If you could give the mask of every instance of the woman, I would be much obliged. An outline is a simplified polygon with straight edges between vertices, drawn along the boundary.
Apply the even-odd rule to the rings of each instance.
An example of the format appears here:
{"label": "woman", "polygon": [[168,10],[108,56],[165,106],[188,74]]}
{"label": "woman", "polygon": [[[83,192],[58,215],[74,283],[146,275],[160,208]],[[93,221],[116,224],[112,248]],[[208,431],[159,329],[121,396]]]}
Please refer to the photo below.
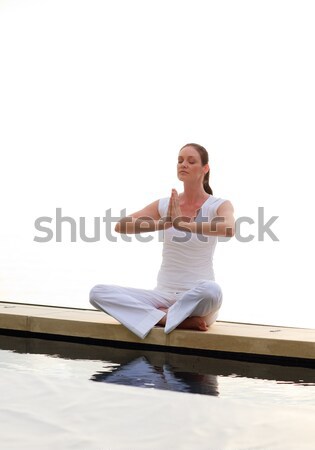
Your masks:
{"label": "woman", "polygon": [[216,320],[222,301],[222,290],[215,280],[213,269],[213,255],[218,236],[233,236],[235,224],[233,206],[229,200],[214,197],[209,184],[209,171],[208,154],[205,148],[195,143],[184,145],[178,154],[177,176],[184,184],[184,190],[179,196],[174,188],[170,197],[154,201],[143,209],[120,220],[116,225],[115,230],[120,233],[135,233],[164,230],[163,258],[155,289],[149,290],[111,285],[96,285],[90,292],[90,303],[95,307],[108,313],[143,340],[155,325],[163,326],[166,334],[177,328],[205,331]]}

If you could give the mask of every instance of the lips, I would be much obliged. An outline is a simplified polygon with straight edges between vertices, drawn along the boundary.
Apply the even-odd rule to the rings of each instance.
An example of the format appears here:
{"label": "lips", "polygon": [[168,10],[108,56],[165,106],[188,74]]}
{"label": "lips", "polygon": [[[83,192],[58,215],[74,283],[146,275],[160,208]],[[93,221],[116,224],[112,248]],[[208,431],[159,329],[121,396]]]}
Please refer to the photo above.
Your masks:
{"label": "lips", "polygon": [[188,174],[188,172],[182,170],[180,171],[179,172],[179,173],[183,173]]}

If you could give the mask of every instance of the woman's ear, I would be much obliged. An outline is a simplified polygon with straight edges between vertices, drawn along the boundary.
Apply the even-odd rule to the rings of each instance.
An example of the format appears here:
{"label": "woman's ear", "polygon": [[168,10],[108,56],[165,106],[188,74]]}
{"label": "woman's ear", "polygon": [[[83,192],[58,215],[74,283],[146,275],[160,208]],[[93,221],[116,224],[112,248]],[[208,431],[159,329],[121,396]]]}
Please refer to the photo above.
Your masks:
{"label": "woman's ear", "polygon": [[210,172],[210,167],[208,163],[206,165],[205,163],[204,170],[204,174],[207,174],[205,173]]}

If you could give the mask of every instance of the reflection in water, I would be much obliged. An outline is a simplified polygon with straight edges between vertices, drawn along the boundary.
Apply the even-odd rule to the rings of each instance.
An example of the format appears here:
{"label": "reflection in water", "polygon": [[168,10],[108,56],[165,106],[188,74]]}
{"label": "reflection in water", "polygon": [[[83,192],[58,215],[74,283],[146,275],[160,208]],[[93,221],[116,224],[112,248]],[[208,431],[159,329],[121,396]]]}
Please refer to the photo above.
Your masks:
{"label": "reflection in water", "polygon": [[95,381],[150,388],[154,388],[166,390],[195,393],[218,396],[218,385],[217,376],[209,374],[193,373],[188,371],[183,367],[175,367],[166,362],[158,366],[152,357],[153,361],[146,356],[140,356],[125,364],[121,364],[117,367],[112,367],[111,371],[105,370],[93,375],[91,379]]}
{"label": "reflection in water", "polygon": [[[270,364],[214,358],[207,356],[192,355],[114,347],[106,347],[102,345],[97,345],[0,335],[0,349],[21,353],[41,354],[71,360],[86,360],[99,362],[100,370],[88,376],[93,381],[144,387],[225,397],[229,396],[234,398],[255,395],[259,392],[266,396],[277,396],[283,400],[284,396],[292,395],[287,391],[279,390],[280,384],[284,389],[286,385],[307,386],[315,387],[315,368],[295,367]],[[252,380],[263,381],[255,392]],[[310,394],[310,403],[314,397],[313,387],[311,391],[306,391],[304,395]],[[275,391],[275,382],[279,389]],[[300,394],[296,394],[298,400]]]}

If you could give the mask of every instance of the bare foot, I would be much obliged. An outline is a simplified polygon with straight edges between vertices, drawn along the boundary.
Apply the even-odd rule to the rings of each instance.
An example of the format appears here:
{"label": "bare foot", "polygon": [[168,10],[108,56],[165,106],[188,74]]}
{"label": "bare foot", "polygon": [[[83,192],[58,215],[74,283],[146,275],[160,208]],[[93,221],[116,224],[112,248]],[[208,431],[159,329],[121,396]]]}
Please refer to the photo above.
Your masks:
{"label": "bare foot", "polygon": [[[194,317],[189,317],[187,318],[181,323],[176,327],[179,329],[188,329],[202,331],[207,331],[208,327],[208,326],[203,318],[199,316],[192,316]],[[166,315],[155,325],[160,326],[165,326],[167,315]],[[162,308],[158,308],[161,310],[167,313],[167,309]]]}
{"label": "bare foot", "polygon": [[[166,315],[155,325],[158,326],[165,326],[167,315]],[[168,308],[157,308],[160,310],[167,313]]]}
{"label": "bare foot", "polygon": [[208,327],[208,326],[203,318],[198,316],[192,316],[194,317],[189,317],[187,318],[181,323],[176,327],[179,329],[188,329],[202,331],[207,331]]}

